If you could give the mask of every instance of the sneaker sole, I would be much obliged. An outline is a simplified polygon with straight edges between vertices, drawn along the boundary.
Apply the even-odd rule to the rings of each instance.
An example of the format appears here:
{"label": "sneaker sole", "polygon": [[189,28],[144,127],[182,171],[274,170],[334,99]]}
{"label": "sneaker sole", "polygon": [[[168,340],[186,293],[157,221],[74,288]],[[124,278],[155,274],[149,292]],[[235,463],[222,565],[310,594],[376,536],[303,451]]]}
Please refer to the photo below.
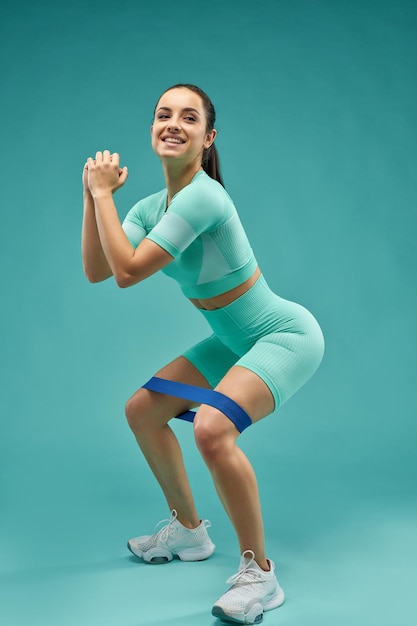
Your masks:
{"label": "sneaker sole", "polygon": [[185,562],[192,562],[206,560],[212,555],[215,549],[215,545],[212,544],[204,550],[200,548],[189,548],[176,552],[172,552],[167,549],[161,548],[154,548],[144,553],[141,551],[136,552],[131,546],[128,540],[127,545],[130,552],[135,556],[143,560],[147,563],[154,564],[164,564],[172,561],[174,557],[176,557]]}
{"label": "sneaker sole", "polygon": [[281,606],[285,600],[285,594],[282,588],[279,588],[278,592],[268,601],[263,605],[259,602],[254,604],[246,614],[241,618],[237,618],[227,614],[220,606],[216,605],[212,607],[212,615],[220,619],[236,623],[245,624],[260,624],[263,619],[263,615],[264,611],[272,610]]}
{"label": "sneaker sole", "polygon": [[260,624],[263,619],[263,609],[261,604],[255,604],[251,609],[249,613],[245,615],[243,619],[237,619],[225,613],[222,608],[218,606],[214,606],[212,610],[212,615],[217,618],[226,621],[243,624]]}

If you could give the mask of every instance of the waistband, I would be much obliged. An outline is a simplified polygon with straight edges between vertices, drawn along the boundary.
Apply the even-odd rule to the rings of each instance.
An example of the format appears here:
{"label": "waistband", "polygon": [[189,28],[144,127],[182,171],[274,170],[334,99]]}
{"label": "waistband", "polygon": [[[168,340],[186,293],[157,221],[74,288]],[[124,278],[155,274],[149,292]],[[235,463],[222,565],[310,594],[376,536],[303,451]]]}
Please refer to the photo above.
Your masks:
{"label": "waistband", "polygon": [[223,307],[212,310],[199,309],[201,313],[206,319],[213,329],[219,328],[224,332],[232,331],[236,328],[236,324],[244,326],[251,317],[261,311],[269,298],[279,298],[270,289],[262,273],[253,285],[247,291],[232,302]]}

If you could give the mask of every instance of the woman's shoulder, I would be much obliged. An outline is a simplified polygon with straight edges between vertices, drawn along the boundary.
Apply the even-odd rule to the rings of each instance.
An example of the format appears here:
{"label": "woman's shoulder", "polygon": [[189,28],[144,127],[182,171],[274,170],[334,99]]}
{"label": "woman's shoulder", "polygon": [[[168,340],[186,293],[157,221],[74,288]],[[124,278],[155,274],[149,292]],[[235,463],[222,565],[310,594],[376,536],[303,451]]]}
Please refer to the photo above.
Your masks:
{"label": "woman's shoulder", "polygon": [[183,200],[189,200],[200,205],[216,205],[224,207],[226,205],[234,205],[230,197],[222,185],[217,181],[209,176],[204,170],[199,170],[190,183],[180,191],[177,195],[183,198]]}
{"label": "woman's shoulder", "polygon": [[210,176],[203,170],[199,170],[194,177],[188,187],[191,189],[197,190],[202,188],[215,194],[224,195],[225,191],[224,187],[216,180]]}
{"label": "woman's shoulder", "polygon": [[199,171],[194,177],[191,182],[179,191],[172,199],[166,215],[176,214],[189,223],[195,232],[201,232],[210,230],[219,226],[228,220],[236,211],[236,210],[230,198],[220,183],[211,178],[203,171]]}

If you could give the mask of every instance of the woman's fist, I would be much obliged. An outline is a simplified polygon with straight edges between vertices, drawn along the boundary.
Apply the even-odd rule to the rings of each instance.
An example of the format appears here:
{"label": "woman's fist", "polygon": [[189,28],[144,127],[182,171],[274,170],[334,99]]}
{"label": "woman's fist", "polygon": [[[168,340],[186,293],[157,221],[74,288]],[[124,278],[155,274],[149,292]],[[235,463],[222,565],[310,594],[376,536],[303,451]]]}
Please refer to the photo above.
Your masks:
{"label": "woman's fist", "polygon": [[83,179],[84,189],[86,182],[93,197],[102,194],[114,193],[118,189],[126,182],[128,175],[128,171],[127,167],[120,168],[120,158],[118,153],[111,154],[108,150],[102,151],[98,151],[95,156],[95,160],[89,157],[85,166],[83,174]]}

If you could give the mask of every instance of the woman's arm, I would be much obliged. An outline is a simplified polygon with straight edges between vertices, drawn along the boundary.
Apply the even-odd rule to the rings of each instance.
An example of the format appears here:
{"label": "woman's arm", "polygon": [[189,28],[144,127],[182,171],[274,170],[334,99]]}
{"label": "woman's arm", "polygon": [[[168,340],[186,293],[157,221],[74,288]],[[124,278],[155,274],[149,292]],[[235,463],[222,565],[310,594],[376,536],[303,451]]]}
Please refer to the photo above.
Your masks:
{"label": "woman's arm", "polygon": [[157,244],[147,239],[143,240],[135,250],[131,245],[121,225],[113,199],[113,193],[127,180],[127,168],[121,169],[119,165],[119,155],[115,153],[111,155],[109,151],[97,152],[95,161],[89,157],[87,162],[88,168],[88,183],[94,203],[97,232],[104,256],[110,270],[119,286],[124,288],[141,281],[161,269],[172,261],[173,257]]}
{"label": "woman's arm", "polygon": [[104,254],[97,227],[95,212],[94,201],[88,186],[88,167],[86,163],[83,170],[83,198],[84,210],[83,215],[81,244],[83,269],[88,280],[93,283],[103,281],[112,275],[112,271]]}

